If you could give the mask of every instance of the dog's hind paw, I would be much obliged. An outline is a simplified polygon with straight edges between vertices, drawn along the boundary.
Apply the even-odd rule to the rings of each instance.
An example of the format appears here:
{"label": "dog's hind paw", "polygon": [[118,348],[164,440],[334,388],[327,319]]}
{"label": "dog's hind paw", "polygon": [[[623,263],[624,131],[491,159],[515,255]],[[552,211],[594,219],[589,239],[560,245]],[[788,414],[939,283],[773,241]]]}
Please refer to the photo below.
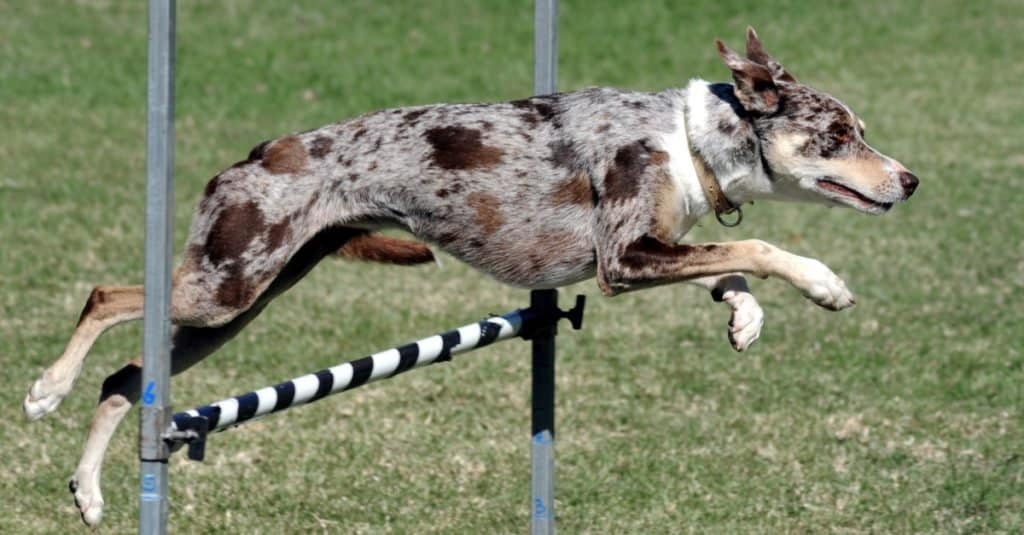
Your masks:
{"label": "dog's hind paw", "polygon": [[61,388],[54,388],[46,383],[45,378],[41,378],[33,384],[25,398],[23,404],[23,410],[29,420],[36,420],[55,410],[68,393]]}
{"label": "dog's hind paw", "polygon": [[843,280],[822,263],[815,260],[808,260],[812,263],[805,270],[803,279],[798,286],[805,296],[821,307],[831,310],[836,311],[852,307],[856,302],[854,296],[846,286]]}
{"label": "dog's hind paw", "polygon": [[79,510],[83,522],[89,526],[94,528],[98,526],[102,518],[104,502],[98,488],[92,491],[80,485],[76,475],[69,482],[69,491],[73,494],[76,506]]}

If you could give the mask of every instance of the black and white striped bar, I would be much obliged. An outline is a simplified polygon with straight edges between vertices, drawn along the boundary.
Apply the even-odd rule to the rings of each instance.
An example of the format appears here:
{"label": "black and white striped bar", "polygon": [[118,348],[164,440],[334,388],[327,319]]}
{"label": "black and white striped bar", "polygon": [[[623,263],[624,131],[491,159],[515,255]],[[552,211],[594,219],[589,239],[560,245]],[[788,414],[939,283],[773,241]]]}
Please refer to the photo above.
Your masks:
{"label": "black and white striped bar", "polygon": [[517,310],[507,314],[490,318],[408,344],[387,350],[278,384],[177,414],[173,416],[172,431],[185,430],[190,419],[200,416],[207,418],[209,432],[220,431],[258,417],[315,401],[329,395],[352,389],[370,382],[395,376],[411,369],[449,360],[456,354],[470,351],[518,335],[527,319],[528,310]]}

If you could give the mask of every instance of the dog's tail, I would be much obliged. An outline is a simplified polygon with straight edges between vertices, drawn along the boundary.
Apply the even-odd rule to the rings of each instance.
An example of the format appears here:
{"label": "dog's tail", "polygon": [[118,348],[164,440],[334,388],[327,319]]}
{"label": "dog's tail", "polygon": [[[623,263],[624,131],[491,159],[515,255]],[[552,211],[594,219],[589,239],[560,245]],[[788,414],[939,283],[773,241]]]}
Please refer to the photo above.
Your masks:
{"label": "dog's tail", "polygon": [[341,258],[399,265],[413,265],[434,262],[434,256],[432,252],[427,246],[415,241],[391,237],[379,234],[369,233],[354,237],[338,250],[335,254]]}

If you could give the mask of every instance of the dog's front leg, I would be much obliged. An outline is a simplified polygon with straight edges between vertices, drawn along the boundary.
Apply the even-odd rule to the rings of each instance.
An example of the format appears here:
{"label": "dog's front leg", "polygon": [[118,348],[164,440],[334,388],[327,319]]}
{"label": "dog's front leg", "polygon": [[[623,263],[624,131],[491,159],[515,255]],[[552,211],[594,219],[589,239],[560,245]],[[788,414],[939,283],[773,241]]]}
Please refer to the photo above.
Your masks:
{"label": "dog's front leg", "polygon": [[704,288],[710,292],[714,301],[723,302],[730,306],[731,312],[727,333],[731,346],[737,351],[742,352],[753,344],[759,337],[764,321],[764,312],[750,290],[745,279],[742,275],[733,273],[728,275],[701,277],[686,281]]}
{"label": "dog's front leg", "polygon": [[631,290],[716,275],[724,275],[735,272],[749,273],[762,278],[773,276],[787,281],[818,305],[831,310],[842,310],[856,303],[845,283],[826,266],[817,260],[796,255],[759,240],[701,244],[668,244],[648,234],[614,249],[614,242],[599,253],[599,283],[604,293],[611,295]]}

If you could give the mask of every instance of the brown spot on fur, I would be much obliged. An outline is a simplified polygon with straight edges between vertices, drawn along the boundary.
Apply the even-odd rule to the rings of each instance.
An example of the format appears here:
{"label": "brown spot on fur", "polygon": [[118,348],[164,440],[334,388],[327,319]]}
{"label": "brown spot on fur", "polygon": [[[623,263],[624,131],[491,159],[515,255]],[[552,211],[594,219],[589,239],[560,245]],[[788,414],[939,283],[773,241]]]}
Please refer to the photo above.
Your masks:
{"label": "brown spot on fur", "polygon": [[467,203],[475,211],[474,222],[482,229],[484,236],[489,236],[497,231],[504,223],[504,219],[500,209],[500,202],[495,196],[485,193],[476,192],[471,194],[467,198]]}
{"label": "brown spot on fur", "polygon": [[424,136],[434,149],[431,157],[435,165],[444,169],[454,170],[477,169],[484,169],[491,168],[501,163],[504,152],[499,148],[481,144],[481,131],[457,126],[449,126],[430,129],[425,132]]}
{"label": "brown spot on fur", "polygon": [[521,118],[531,126],[536,126],[539,122],[557,120],[557,114],[554,105],[558,100],[558,95],[546,95],[544,96],[536,96],[529,99],[516,100],[510,102],[511,105],[524,111]]}
{"label": "brown spot on fur", "polygon": [[276,141],[265,150],[262,160],[262,166],[272,174],[295,174],[303,172],[306,168],[307,162],[307,152],[299,139],[294,136],[289,136]]}
{"label": "brown spot on fur", "polygon": [[553,202],[557,205],[590,205],[592,199],[592,195],[590,181],[588,177],[585,173],[575,173],[566,180],[559,184],[552,196]]}
{"label": "brown spot on fur", "polygon": [[321,159],[325,157],[330,151],[333,145],[333,141],[330,137],[324,136],[319,136],[312,141],[309,153],[313,158]]}
{"label": "brown spot on fur", "polygon": [[538,115],[545,121],[550,120],[555,114],[554,108],[550,104],[542,102],[536,102],[534,107]]}
{"label": "brown spot on fur", "polygon": [[604,184],[605,188],[604,197],[611,201],[635,197],[639,193],[640,179],[649,162],[649,156],[642,142],[636,142],[622,147],[617,151],[614,161],[607,171]]}
{"label": "brown spot on fur", "polygon": [[377,161],[373,161],[368,168],[368,171],[373,171],[377,169],[378,167],[378,163]]}
{"label": "brown spot on fur", "polygon": [[219,187],[221,179],[221,175],[218,175],[212,178],[207,184],[204,189],[204,197],[209,197],[213,195]]}
{"label": "brown spot on fur", "polygon": [[414,126],[418,123],[419,118],[429,110],[427,109],[420,109],[407,112],[403,117],[404,122],[405,126],[409,127]]}
{"label": "brown spot on fur", "polygon": [[214,297],[218,304],[225,307],[234,308],[242,307],[251,302],[255,290],[245,278],[241,274],[239,269],[235,268],[230,270],[228,276],[221,282],[216,291]]}
{"label": "brown spot on fur", "polygon": [[204,251],[212,263],[217,266],[229,260],[236,260],[246,250],[253,239],[264,231],[266,226],[262,211],[255,202],[250,201],[244,204],[230,205],[223,209],[209,231],[204,247]]}
{"label": "brown spot on fur", "polygon": [[349,259],[400,265],[412,265],[430,262],[434,260],[433,252],[424,245],[415,241],[402,239],[376,234],[366,234],[353,238],[337,251],[338,256]]}
{"label": "brown spot on fur", "polygon": [[280,248],[287,238],[290,238],[292,234],[292,228],[293,216],[289,215],[277,223],[269,227],[266,240],[268,250],[272,251]]}
{"label": "brown spot on fur", "polygon": [[597,133],[602,133],[606,132],[610,129],[611,125],[610,123],[604,123],[600,125],[595,129],[596,134]]}
{"label": "brown spot on fur", "polygon": [[656,178],[653,197],[654,207],[651,224],[653,237],[668,242],[672,240],[679,225],[682,213],[681,207],[676,204],[675,185],[668,173],[662,169]]}
{"label": "brown spot on fur", "polygon": [[350,182],[354,182],[358,180],[359,176],[357,173],[350,173],[348,176],[348,178]]}
{"label": "brown spot on fur", "polygon": [[456,194],[460,193],[463,189],[463,185],[459,182],[454,182],[440,189],[435,192],[438,197],[444,198],[451,194]]}
{"label": "brown spot on fur", "polygon": [[651,164],[656,165],[661,165],[669,161],[669,155],[666,151],[654,150],[649,152]]}
{"label": "brown spot on fur", "polygon": [[[279,294],[304,276],[324,257],[338,250],[351,238],[364,232],[342,227],[328,227],[319,232],[297,250],[271,281],[266,293],[271,296]],[[254,280],[243,276],[242,264],[234,263],[225,268],[225,277],[215,291],[212,297],[221,307],[237,310],[247,308],[252,304],[267,281],[267,274],[258,275]]]}
{"label": "brown spot on fur", "polygon": [[556,166],[568,169],[575,169],[578,159],[576,151],[572,144],[563,140],[559,140],[548,144],[551,151],[550,161]]}
{"label": "brown spot on fur", "polygon": [[843,117],[833,121],[822,131],[811,136],[798,151],[803,155],[828,159],[843,155],[857,154],[863,152],[863,143],[852,143],[854,136],[853,126],[847,123],[847,119]]}
{"label": "brown spot on fur", "polygon": [[363,128],[359,128],[353,135],[351,139],[352,143],[356,141],[364,135],[367,131],[367,130],[364,126]]}

